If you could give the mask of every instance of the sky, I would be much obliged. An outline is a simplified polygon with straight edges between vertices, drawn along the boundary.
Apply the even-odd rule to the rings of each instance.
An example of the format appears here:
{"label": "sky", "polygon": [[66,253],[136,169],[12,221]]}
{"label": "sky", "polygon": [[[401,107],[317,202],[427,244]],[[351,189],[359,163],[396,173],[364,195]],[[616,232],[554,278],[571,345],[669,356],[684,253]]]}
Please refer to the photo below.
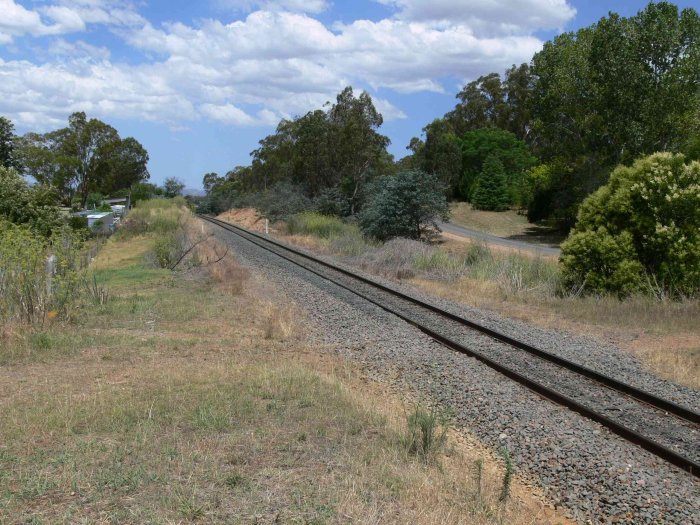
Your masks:
{"label": "sky", "polygon": [[[528,61],[554,35],[590,25],[612,10],[628,17],[646,6],[645,0],[299,0],[0,0],[0,114],[14,121],[16,133],[43,132],[66,126],[69,114],[81,110],[114,126],[122,137],[133,136],[149,151],[151,180],[161,184],[166,177],[179,177],[189,188],[200,188],[203,174],[214,171],[223,174],[235,166],[248,164],[258,141],[273,132],[280,119],[298,116],[332,101],[345,86],[368,91],[385,120],[380,131],[391,139],[390,151],[397,159],[407,154],[406,145],[428,123],[454,107],[460,87],[482,75]],[[700,8],[700,0],[677,1],[678,6]]]}

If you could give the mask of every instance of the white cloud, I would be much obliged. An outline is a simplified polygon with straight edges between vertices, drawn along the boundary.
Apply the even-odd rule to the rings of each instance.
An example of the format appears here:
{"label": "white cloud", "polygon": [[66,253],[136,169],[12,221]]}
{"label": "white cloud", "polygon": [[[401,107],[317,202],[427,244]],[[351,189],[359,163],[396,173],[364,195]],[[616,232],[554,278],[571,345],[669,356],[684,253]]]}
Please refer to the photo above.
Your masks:
{"label": "white cloud", "polygon": [[316,14],[327,10],[330,4],[328,0],[216,0],[216,5],[221,8],[244,12],[249,12],[256,9],[270,11],[288,11],[310,13]]}
{"label": "white cloud", "polygon": [[[91,24],[105,25],[132,47],[138,65],[112,61],[108,49],[90,44],[88,31],[79,40],[55,39],[52,43],[53,58],[44,63],[0,59],[0,112],[27,126],[63,118],[72,111],[83,110],[101,117],[119,117],[160,121],[174,127],[202,118],[237,126],[274,125],[281,117],[292,117],[322,106],[347,85],[407,93],[423,91],[443,92],[443,79],[469,79],[528,60],[543,44],[531,34],[533,28],[556,25],[570,16],[571,8],[562,0],[493,1],[475,0],[468,15],[465,1],[378,0],[398,8],[395,17],[378,21],[360,20],[328,27],[305,12],[291,12],[296,4],[309,6],[307,13],[327,6],[326,0],[225,1],[247,9],[264,6],[269,10],[259,10],[227,25],[217,20],[204,20],[196,25],[175,22],[156,27],[142,17],[130,3],[113,0],[54,0],[33,12],[10,0],[0,0],[0,8],[11,14],[0,19],[0,44],[19,34],[43,35],[85,31]],[[387,120],[405,118],[406,114],[383,97],[374,101]],[[464,12],[447,25],[439,21],[454,12],[454,5],[461,5]],[[507,28],[494,24],[485,35],[482,26],[496,20],[501,12]],[[520,21],[517,32],[508,25]]]}
{"label": "white cloud", "polygon": [[243,126],[255,125],[255,119],[240,109],[231,104],[217,105],[207,103],[200,106],[202,113],[213,120],[219,121],[227,124],[231,124]]}
{"label": "white cloud", "polygon": [[396,18],[409,21],[436,24],[442,26],[464,25],[468,27],[476,34],[528,34],[539,29],[559,29],[576,14],[576,10],[565,0],[396,0],[375,0],[380,3],[398,8]]}
{"label": "white cloud", "polygon": [[128,2],[120,2],[116,0],[60,0],[56,3],[40,6],[35,10],[28,9],[14,0],[0,0],[0,43],[10,43],[14,37],[26,35],[39,36],[66,34],[85,31],[88,24],[101,24],[113,26],[132,26],[144,24],[144,20],[133,8]]}

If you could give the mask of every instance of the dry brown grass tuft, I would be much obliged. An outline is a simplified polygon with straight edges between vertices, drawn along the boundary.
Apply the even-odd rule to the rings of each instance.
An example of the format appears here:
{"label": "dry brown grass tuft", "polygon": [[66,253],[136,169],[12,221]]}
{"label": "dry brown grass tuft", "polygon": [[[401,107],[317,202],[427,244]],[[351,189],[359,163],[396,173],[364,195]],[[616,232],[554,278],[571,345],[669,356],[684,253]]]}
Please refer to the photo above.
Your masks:
{"label": "dry brown grass tuft", "polygon": [[209,237],[195,248],[195,265],[205,268],[212,279],[219,284],[221,289],[227,293],[233,295],[237,295],[243,292],[244,284],[249,276],[248,270],[239,264],[227,246],[214,237]]}

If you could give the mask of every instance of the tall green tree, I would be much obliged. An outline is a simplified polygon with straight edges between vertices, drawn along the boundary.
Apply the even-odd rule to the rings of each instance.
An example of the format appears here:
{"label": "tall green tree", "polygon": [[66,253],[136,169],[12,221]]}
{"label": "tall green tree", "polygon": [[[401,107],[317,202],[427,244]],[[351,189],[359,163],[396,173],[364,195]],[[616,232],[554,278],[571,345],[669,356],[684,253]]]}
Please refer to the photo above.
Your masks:
{"label": "tall green tree", "polygon": [[458,191],[458,186],[462,171],[462,155],[460,141],[450,120],[444,118],[435,120],[423,129],[426,139],[424,144],[414,143],[414,145],[420,147],[420,159],[419,168],[428,173],[435,174],[446,190],[448,198],[454,196]]}
{"label": "tall green tree", "polygon": [[521,202],[520,194],[526,170],[535,165],[536,160],[525,143],[509,131],[491,127],[468,132],[464,134],[460,141],[463,170],[459,185],[460,195],[467,200],[471,200],[477,179],[484,169],[486,160],[492,157],[498,159],[503,168],[504,176],[509,195],[508,204]]}
{"label": "tall green tree", "polygon": [[509,208],[510,198],[508,186],[506,178],[504,165],[496,154],[491,154],[485,159],[482,170],[476,180],[475,188],[473,193],[472,202],[475,208],[482,210],[493,211],[503,211]]}
{"label": "tall green tree", "polygon": [[337,97],[328,114],[331,130],[330,146],[333,156],[333,164],[349,197],[350,203],[350,213],[354,214],[357,209],[361,195],[360,191],[366,182],[378,173],[388,156],[386,149],[390,143],[389,138],[377,132],[383,123],[383,117],[376,109],[368,92],[362,92],[358,98],[354,96],[352,87],[346,87]]}
{"label": "tall green tree", "polygon": [[122,189],[128,188],[134,184],[149,179],[149,174],[147,168],[148,154],[141,144],[134,138],[121,139],[114,128],[97,119],[88,119],[85,113],[79,112],[69,116],[68,127],[44,134],[28,133],[19,142],[19,155],[25,174],[32,176],[38,181],[55,187],[65,202],[69,202],[74,195],[78,196],[81,206],[85,206],[88,195],[92,192],[109,193]]}
{"label": "tall green tree", "polygon": [[0,115],[0,166],[3,166],[7,168],[19,168],[19,160],[16,154],[16,137],[14,133],[14,125],[12,121]]}

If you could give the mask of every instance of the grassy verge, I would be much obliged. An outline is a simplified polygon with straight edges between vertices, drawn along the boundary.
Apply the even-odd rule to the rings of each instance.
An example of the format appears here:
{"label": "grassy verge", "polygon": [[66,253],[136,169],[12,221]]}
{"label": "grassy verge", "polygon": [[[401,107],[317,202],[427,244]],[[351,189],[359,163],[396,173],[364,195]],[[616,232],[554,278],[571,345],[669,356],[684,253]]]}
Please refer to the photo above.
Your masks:
{"label": "grassy verge", "polygon": [[501,237],[508,237],[518,235],[524,235],[529,228],[535,226],[528,222],[526,217],[513,210],[509,210],[502,212],[493,212],[477,210],[473,209],[470,203],[458,202],[450,204],[450,221],[454,224],[492,234]]}
{"label": "grassy verge", "polygon": [[[560,521],[543,510],[530,491],[515,483],[506,502],[500,500],[504,478],[503,469],[486,451],[464,446],[452,431],[445,444],[430,412],[412,411],[347,365],[310,349],[303,337],[302,321],[294,309],[228,258],[228,269],[216,271],[217,265],[192,266],[181,273],[155,267],[149,260],[157,235],[147,234],[111,238],[94,263],[96,273],[111,294],[107,303],[88,308],[69,325],[53,323],[36,333],[15,332],[6,336],[1,349],[5,362],[0,368],[0,523],[309,523],[543,523]],[[196,256],[201,261],[218,259],[217,246],[203,244]]]}
{"label": "grassy verge", "polygon": [[541,257],[490,248],[483,244],[467,242],[448,242],[441,245],[432,245],[404,239],[396,239],[381,245],[366,243],[356,225],[344,223],[338,219],[309,214],[304,214],[294,218],[286,230],[286,240],[313,250],[342,257],[344,261],[378,275],[408,281],[427,292],[520,319],[542,326],[600,338],[609,341],[638,356],[647,367],[658,375],[695,388],[700,388],[700,328],[696,320],[700,317],[700,300],[681,301],[659,300],[648,297],[632,297],[621,301],[614,297],[580,297],[572,291],[561,293],[557,260],[551,257]]}

